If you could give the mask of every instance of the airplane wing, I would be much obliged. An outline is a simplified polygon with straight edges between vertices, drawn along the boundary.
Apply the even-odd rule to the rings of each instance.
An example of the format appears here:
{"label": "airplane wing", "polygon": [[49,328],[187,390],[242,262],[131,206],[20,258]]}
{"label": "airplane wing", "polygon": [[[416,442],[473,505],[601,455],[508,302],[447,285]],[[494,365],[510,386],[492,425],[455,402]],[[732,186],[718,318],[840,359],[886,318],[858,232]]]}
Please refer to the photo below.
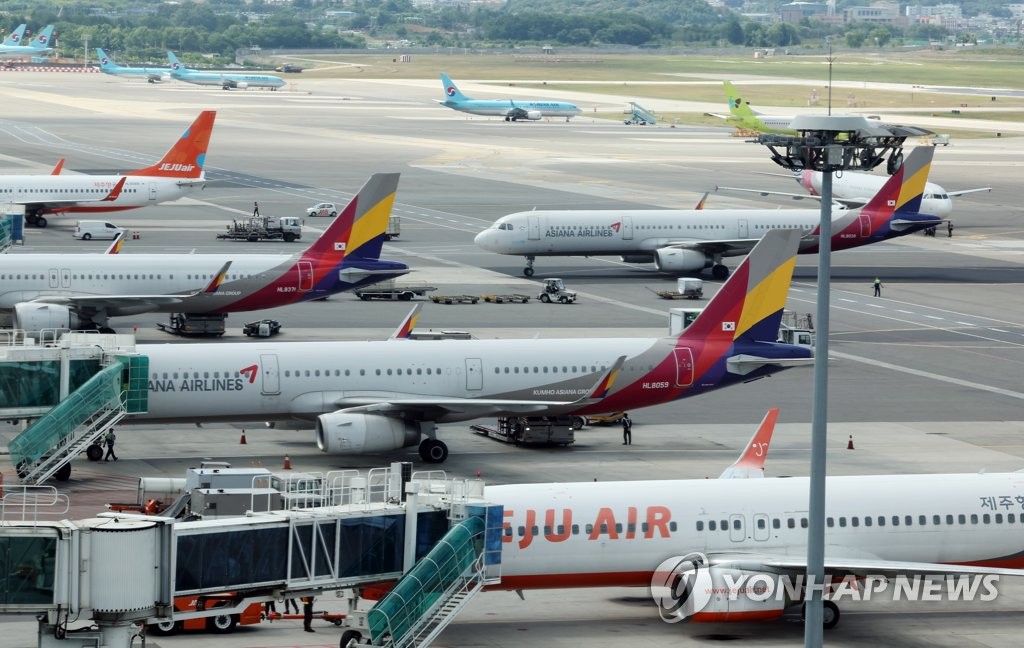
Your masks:
{"label": "airplane wing", "polygon": [[682,249],[696,250],[710,254],[720,254],[726,257],[747,255],[761,239],[753,239],[731,239],[709,240],[691,240],[671,241],[663,247],[674,247]]}
{"label": "airplane wing", "polygon": [[[73,198],[67,198],[56,193],[41,197],[35,194],[32,199],[15,201],[18,204],[24,204],[41,205],[48,208],[59,208],[65,205],[74,205],[79,203],[113,201],[117,199],[124,187],[128,176],[122,176],[115,185],[106,195],[94,197],[85,197],[77,196]],[[63,160],[61,160],[50,175],[58,175],[63,166]]]}
{"label": "airplane wing", "polygon": [[[778,196],[789,197],[795,200],[802,200],[807,199],[820,202],[821,197],[817,195],[813,195],[805,193],[794,193],[762,189],[756,189],[721,186],[715,186],[715,192],[722,190],[732,192],[753,193],[763,196],[775,195]],[[866,204],[867,200],[860,198],[853,199],[845,198],[838,198],[833,195],[833,203],[849,209],[859,208]]]}
{"label": "airplane wing", "polygon": [[372,395],[344,396],[334,402],[341,413],[356,413],[415,418],[422,420],[465,420],[490,416],[513,414],[525,415],[548,411],[553,407],[578,408],[598,402],[609,393],[626,359],[624,355],[618,358],[598,379],[590,389],[578,399],[561,401],[516,399],[460,398],[414,397],[397,395],[390,397]]}
{"label": "airplane wing", "polygon": [[984,187],[978,188],[954,191],[946,191],[947,195],[951,197],[957,197],[972,193],[983,192],[991,192],[992,188],[990,187]]}
{"label": "airplane wing", "polygon": [[[863,558],[846,558],[825,555],[825,573],[835,579],[845,577],[881,576],[888,577],[917,575],[921,576],[982,575],[990,574],[999,575],[1024,576],[1024,570],[1008,568],[921,562],[883,560],[869,557]],[[806,574],[806,556],[779,556],[752,554],[712,554],[708,556],[711,565],[787,574],[794,576]]]}

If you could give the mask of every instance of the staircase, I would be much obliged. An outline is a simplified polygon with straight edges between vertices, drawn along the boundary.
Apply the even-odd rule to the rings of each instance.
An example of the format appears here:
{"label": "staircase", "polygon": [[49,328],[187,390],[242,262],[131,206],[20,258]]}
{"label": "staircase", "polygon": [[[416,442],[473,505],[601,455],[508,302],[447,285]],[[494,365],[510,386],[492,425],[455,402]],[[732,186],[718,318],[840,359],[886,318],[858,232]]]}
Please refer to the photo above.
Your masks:
{"label": "staircase", "polygon": [[371,643],[392,648],[424,647],[429,645],[468,602],[485,584],[483,551],[484,522],[478,518],[469,518],[453,527],[438,544],[411,569],[396,585],[368,614]]}
{"label": "staircase", "polygon": [[119,422],[127,413],[122,386],[123,363],[115,362],[96,374],[47,413],[38,419],[10,443],[9,448],[12,462],[22,482],[26,484],[38,484],[57,474],[68,462],[96,442],[106,431]]}

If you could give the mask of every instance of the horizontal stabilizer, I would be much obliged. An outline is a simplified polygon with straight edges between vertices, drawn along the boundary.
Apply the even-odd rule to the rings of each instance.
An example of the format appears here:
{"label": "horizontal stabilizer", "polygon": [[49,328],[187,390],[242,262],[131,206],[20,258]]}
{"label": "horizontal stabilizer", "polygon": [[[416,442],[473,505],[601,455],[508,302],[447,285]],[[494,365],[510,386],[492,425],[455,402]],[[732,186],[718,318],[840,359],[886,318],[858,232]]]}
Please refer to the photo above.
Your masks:
{"label": "horizontal stabilizer", "polygon": [[781,359],[755,356],[746,354],[739,355],[731,356],[726,363],[729,373],[740,375],[746,375],[764,366],[770,365],[784,367],[812,366],[814,362],[814,358],[787,358]]}

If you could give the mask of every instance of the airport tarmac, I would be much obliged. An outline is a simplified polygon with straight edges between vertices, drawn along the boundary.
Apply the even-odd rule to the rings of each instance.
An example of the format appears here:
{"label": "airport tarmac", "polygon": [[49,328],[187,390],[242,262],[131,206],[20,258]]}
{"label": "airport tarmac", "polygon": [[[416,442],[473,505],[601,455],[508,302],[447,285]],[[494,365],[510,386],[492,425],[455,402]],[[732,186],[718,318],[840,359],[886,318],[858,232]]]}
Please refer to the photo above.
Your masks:
{"label": "airport tarmac", "polygon": [[[298,250],[303,243],[224,243],[213,238],[231,219],[249,215],[255,199],[264,215],[300,215],[316,201],[346,201],[373,171],[402,172],[395,211],[402,219],[402,237],[386,245],[384,255],[416,268],[406,279],[438,287],[438,293],[538,292],[538,282],[522,277],[522,259],[488,254],[474,248],[473,236],[503,214],[529,209],[620,206],[687,207],[717,184],[799,191],[794,182],[755,173],[779,173],[763,149],[714,128],[635,127],[591,118],[523,124],[463,115],[437,107],[438,83],[302,79],[290,92],[231,92],[174,84],[154,85],[89,74],[10,73],[0,77],[0,132],[5,134],[0,173],[46,173],[63,156],[66,172],[124,171],[157,160],[201,109],[219,110],[208,159],[208,187],[181,202],[100,217],[138,232],[123,253]],[[990,185],[994,191],[955,198],[953,238],[913,236],[834,255],[830,370],[831,474],[998,471],[1024,469],[1024,302],[1024,234],[1018,184],[1024,154],[1020,138],[960,139],[936,151],[932,180],[951,190]],[[783,408],[768,471],[774,476],[807,474],[811,370],[793,369],[764,380],[633,413],[635,446],[623,452],[616,428],[584,430],[574,448],[523,449],[473,435],[465,425],[444,426],[440,434],[453,450],[445,469],[458,476],[480,473],[488,483],[713,477],[730,463],[768,407]],[[799,624],[664,625],[642,591],[596,590],[572,592],[489,593],[480,596],[435,644],[446,646],[618,645],[637,641],[654,646],[739,640],[760,645],[792,645],[803,635]],[[581,294],[577,305],[425,305],[420,329],[465,329],[480,337],[650,336],[667,330],[667,307],[694,304],[662,301],[646,290],[675,283],[649,270],[608,258],[539,258],[536,278],[559,276]],[[316,451],[311,432],[247,429],[248,445],[238,446],[239,428],[220,425],[197,428],[122,427],[116,464],[76,463],[69,486],[76,518],[134,491],[137,476],[176,475],[205,458],[277,468],[288,454],[296,471],[375,466],[416,456],[330,457]],[[994,606],[970,614],[957,607],[848,604],[839,627],[826,636],[830,644],[1017,646],[1024,589],[1009,581]],[[230,317],[226,343],[254,343],[238,331],[244,321],[272,316],[285,326],[279,340],[385,338],[403,317],[409,304],[362,302],[349,294],[324,301]],[[307,636],[295,621],[243,628],[230,637],[186,636],[146,640],[150,645],[205,643],[232,646],[337,645],[329,625]],[[54,217],[46,230],[30,230],[26,247],[11,252],[98,252],[105,243],[74,241],[74,217]],[[788,308],[801,313],[815,312],[816,256],[799,258]],[[10,617],[0,619],[0,647],[35,645],[34,623]],[[160,314],[114,320],[120,331],[138,327],[139,341],[182,343],[154,329]],[[712,194],[707,207],[764,205],[747,197]],[[608,107],[580,93],[564,94],[582,106]],[[881,300],[870,296],[875,274],[886,283]],[[306,219],[310,237],[327,219]],[[705,278],[706,296],[717,290],[720,282]],[[0,424],[0,445],[15,431]],[[845,450],[851,434],[857,449]]]}

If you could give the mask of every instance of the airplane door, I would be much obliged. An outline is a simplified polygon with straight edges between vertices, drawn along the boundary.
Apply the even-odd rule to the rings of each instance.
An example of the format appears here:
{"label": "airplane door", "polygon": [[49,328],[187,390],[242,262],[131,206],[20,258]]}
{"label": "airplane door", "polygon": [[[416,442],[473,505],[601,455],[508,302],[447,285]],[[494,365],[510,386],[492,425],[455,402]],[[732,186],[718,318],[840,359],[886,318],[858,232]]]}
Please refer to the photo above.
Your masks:
{"label": "airplane door", "polygon": [[268,395],[280,394],[280,389],[278,358],[276,354],[260,354],[261,380],[261,394]]}
{"label": "airplane door", "polygon": [[624,216],[621,222],[622,240],[633,240],[633,230],[632,221],[630,216]]}
{"label": "airplane door", "polygon": [[531,215],[528,218],[528,240],[540,240],[540,228],[539,217]]}
{"label": "airplane door", "polygon": [[860,237],[867,237],[871,235],[871,224],[870,217],[866,214],[861,213],[859,217],[860,229]]}
{"label": "airplane door", "polygon": [[312,263],[309,261],[298,261],[298,271],[299,275],[298,280],[299,285],[298,286],[299,291],[304,292],[312,290],[313,286],[313,274]]}
{"label": "airplane door", "polygon": [[737,514],[732,514],[729,518],[729,528],[730,540],[733,542],[742,542],[745,540],[744,525],[744,516]]}
{"label": "airplane door", "polygon": [[472,391],[478,391],[482,389],[482,361],[478,358],[466,358],[465,362],[466,370],[466,389]]}
{"label": "airplane door", "polygon": [[71,284],[71,273],[69,269],[65,268],[60,270],[61,276],[61,287],[66,288],[70,288]]}
{"label": "airplane door", "polygon": [[755,541],[767,541],[770,536],[770,525],[769,517],[765,514],[755,514],[753,517],[753,525],[754,523],[753,535]]}
{"label": "airplane door", "polygon": [[694,364],[691,349],[687,347],[673,348],[676,365],[676,386],[689,386],[693,383]]}
{"label": "airplane door", "polygon": [[744,219],[739,219],[737,225],[738,225],[737,234],[737,238],[744,239],[748,237],[748,220]]}
{"label": "airplane door", "polygon": [[51,268],[48,273],[49,277],[49,288],[59,288],[59,271],[55,268]]}
{"label": "airplane door", "polygon": [[149,200],[155,202],[158,198],[157,193],[157,188],[156,183],[150,181],[149,186]]}

